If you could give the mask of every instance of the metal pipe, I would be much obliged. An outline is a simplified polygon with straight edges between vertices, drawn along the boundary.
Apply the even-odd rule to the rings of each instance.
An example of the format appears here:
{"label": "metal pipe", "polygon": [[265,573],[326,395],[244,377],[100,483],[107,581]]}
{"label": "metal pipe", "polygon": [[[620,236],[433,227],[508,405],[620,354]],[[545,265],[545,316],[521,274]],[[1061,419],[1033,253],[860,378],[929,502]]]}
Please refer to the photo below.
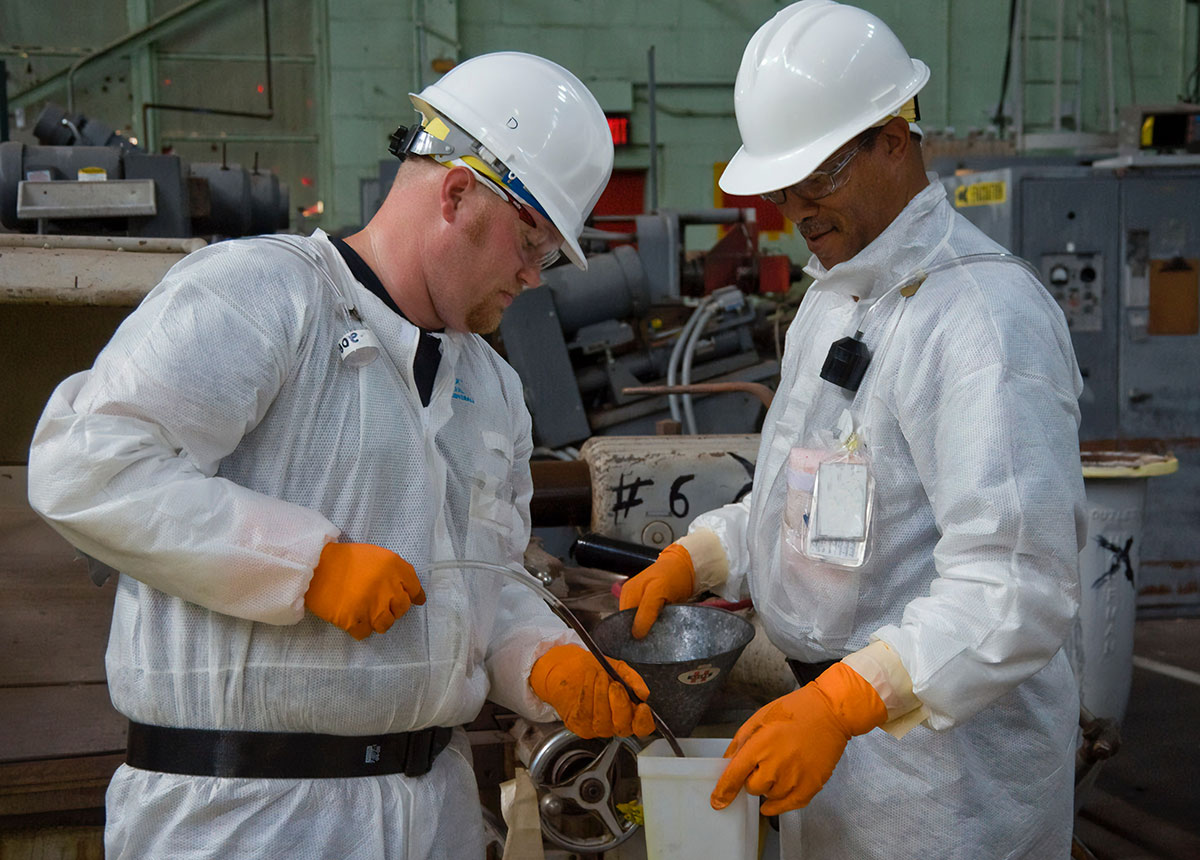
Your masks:
{"label": "metal pipe", "polygon": [[412,0],[410,10],[413,26],[413,49],[412,53],[413,71],[413,92],[419,92],[424,88],[423,78],[422,47],[423,35],[420,24],[419,0]]}
{"label": "metal pipe", "polygon": [[[93,53],[79,59],[70,66],[65,74],[66,80],[67,109],[68,113],[74,112],[73,97],[73,79],[80,69],[94,61],[127,46],[138,47],[164,35],[161,31],[165,30],[167,26],[200,7],[209,4],[218,5],[228,0],[192,0],[157,19],[144,27],[138,29],[112,42]],[[57,75],[47,81],[56,79]]]}
{"label": "metal pipe", "polygon": [[1083,129],[1083,122],[1084,116],[1083,105],[1084,91],[1083,87],[1084,75],[1084,33],[1085,21],[1082,1],[1078,6],[1076,24],[1076,89],[1074,119],[1076,132],[1081,133]]}
{"label": "metal pipe", "polygon": [[1131,21],[1129,11],[1129,4],[1128,0],[1122,0],[1124,17],[1124,27],[1130,90],[1131,104],[1137,104],[1138,101],[1136,92],[1134,59],[1132,51],[1132,44]]}
{"label": "metal pipe", "polygon": [[1105,55],[1107,102],[1107,125],[1109,133],[1116,131],[1116,111],[1115,78],[1113,47],[1111,0],[1104,0],[1103,7],[1103,17],[1105,29]]}
{"label": "metal pipe", "polygon": [[494,563],[472,560],[437,561],[428,566],[427,571],[474,569],[492,572],[503,576],[534,591],[566,624],[574,630],[608,675],[625,690],[631,702],[638,704],[646,704],[658,729],[677,757],[685,757],[675,735],[653,708],[641,699],[618,673],[582,624],[561,600],[526,572],[511,569]]}
{"label": "metal pipe", "polygon": [[677,394],[709,394],[739,392],[752,394],[760,400],[764,406],[769,408],[773,399],[774,393],[770,388],[760,383],[746,382],[722,382],[720,383],[693,383],[685,385],[664,385],[625,387],[621,392],[631,395],[642,394],[646,395]]}
{"label": "metal pipe", "polygon": [[418,34],[418,45],[417,60],[420,70],[418,78],[418,92],[425,87],[425,73],[430,67],[428,52],[428,42],[426,34],[425,21],[427,10],[424,0],[416,0],[416,7],[420,11],[414,21],[414,27]]}
{"label": "metal pipe", "polygon": [[208,134],[198,134],[190,132],[186,132],[175,135],[162,135],[162,140],[192,143],[199,142],[224,143],[269,143],[302,144],[319,143],[322,138],[317,134],[302,134],[267,133],[257,134],[252,133]]}
{"label": "metal pipe", "polygon": [[1062,96],[1063,74],[1063,44],[1064,34],[1065,0],[1057,0],[1056,28],[1055,33],[1055,55],[1053,105],[1053,129],[1056,133],[1061,131]]}
{"label": "metal pipe", "polygon": [[[0,142],[7,142],[9,138],[8,106],[7,97],[7,88],[6,85],[0,93]],[[0,58],[0,81],[7,81],[6,65],[4,60]]]}
{"label": "metal pipe", "polygon": [[[274,118],[273,96],[272,60],[270,36],[269,0],[262,0],[262,12],[263,16],[265,72],[266,77],[265,92],[267,99],[267,108],[265,112],[238,111],[220,108],[180,105],[152,102],[142,103],[142,127],[145,132],[149,127],[149,113],[151,109],[157,110],[239,117],[244,118],[269,120]],[[152,151],[158,146],[146,147]]]}
{"label": "metal pipe", "polygon": [[[691,383],[691,370],[695,354],[696,346],[708,322],[718,309],[716,302],[710,301],[704,306],[699,318],[689,335],[683,354],[681,372],[681,382],[684,387]],[[695,435],[698,431],[690,392],[682,396],[682,405],[688,433]]]}
{"label": "metal pipe", "polygon": [[675,213],[680,225],[699,225],[736,223],[755,219],[757,212],[751,208],[720,208],[716,209],[681,211]]}
{"label": "metal pipe", "polygon": [[[650,380],[654,378],[668,376],[670,344],[678,342],[679,332],[673,332],[669,339],[664,338],[664,345],[652,344],[647,352],[629,353],[618,358],[619,363],[638,380]],[[711,349],[699,350],[698,355],[703,355],[706,361],[727,357],[743,351],[743,340],[736,328],[724,328],[713,332],[710,337]],[[578,368],[575,377],[581,394],[586,395],[607,388],[612,380],[609,373],[597,363]]]}
{"label": "metal pipe", "polygon": [[641,572],[658,558],[659,549],[594,533],[588,533],[578,537],[571,547],[571,555],[580,566],[609,571],[627,576],[631,576]]}
{"label": "metal pipe", "polygon": [[0,46],[0,56],[14,56],[24,59],[30,56],[59,57],[77,57],[88,53],[87,48],[77,47],[62,47],[7,44]]}
{"label": "metal pipe", "polygon": [[210,10],[202,7],[211,6],[215,8],[229,4],[232,0],[194,0],[164,15],[145,27],[138,29],[92,53],[87,54],[68,69],[61,70],[10,98],[10,107],[23,107],[47,99],[58,90],[63,79],[92,61],[127,46],[132,49],[164,37],[169,33],[188,25],[194,16],[188,14],[206,15]]}
{"label": "metal pipe", "polygon": [[653,45],[648,50],[648,80],[649,120],[649,158],[648,175],[650,190],[650,212],[656,212],[658,208],[656,115],[657,111],[655,71],[655,49]]}
{"label": "metal pipe", "polygon": [[[667,387],[675,387],[677,370],[680,361],[691,333],[705,305],[701,304],[694,310],[679,333],[669,358],[667,373]],[[682,417],[679,397],[673,394],[668,397],[669,410],[673,420],[681,423]]]}
{"label": "metal pipe", "polygon": [[1024,108],[1025,86],[1024,76],[1027,56],[1027,35],[1029,28],[1029,7],[1024,0],[1014,0],[1017,6],[1017,13],[1014,17],[1014,28],[1018,38],[1013,39],[1014,49],[1013,78],[1015,85],[1012,89],[1014,94],[1014,105],[1013,112],[1016,135],[1015,147],[1017,152],[1022,152],[1024,147]]}

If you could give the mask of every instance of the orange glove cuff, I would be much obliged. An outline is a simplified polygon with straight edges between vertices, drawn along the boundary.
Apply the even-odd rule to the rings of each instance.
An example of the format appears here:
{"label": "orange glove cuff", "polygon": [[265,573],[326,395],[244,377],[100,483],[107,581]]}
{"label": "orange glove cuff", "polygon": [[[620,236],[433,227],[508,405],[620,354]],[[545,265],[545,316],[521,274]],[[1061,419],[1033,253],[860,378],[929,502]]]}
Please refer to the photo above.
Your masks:
{"label": "orange glove cuff", "polygon": [[671,602],[681,602],[690,598],[694,592],[695,571],[691,555],[686,548],[677,543],[671,543],[660,552],[655,563],[662,571],[662,578],[668,584]]}
{"label": "orange glove cuff", "polygon": [[886,706],[876,691],[862,676],[842,662],[838,662],[821,674],[813,683],[828,702],[833,714],[844,727],[849,735],[862,735],[887,722],[888,716]]}

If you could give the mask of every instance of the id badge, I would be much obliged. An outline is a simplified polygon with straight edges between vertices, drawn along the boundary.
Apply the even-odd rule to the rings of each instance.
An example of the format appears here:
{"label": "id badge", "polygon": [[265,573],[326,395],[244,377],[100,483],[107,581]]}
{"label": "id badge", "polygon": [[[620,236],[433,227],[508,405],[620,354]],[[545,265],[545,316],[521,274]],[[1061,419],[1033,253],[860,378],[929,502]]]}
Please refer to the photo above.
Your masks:
{"label": "id badge", "polygon": [[842,460],[822,462],[817,470],[813,491],[806,554],[831,563],[849,567],[859,567],[864,561],[869,533],[872,497],[872,480],[867,463]]}

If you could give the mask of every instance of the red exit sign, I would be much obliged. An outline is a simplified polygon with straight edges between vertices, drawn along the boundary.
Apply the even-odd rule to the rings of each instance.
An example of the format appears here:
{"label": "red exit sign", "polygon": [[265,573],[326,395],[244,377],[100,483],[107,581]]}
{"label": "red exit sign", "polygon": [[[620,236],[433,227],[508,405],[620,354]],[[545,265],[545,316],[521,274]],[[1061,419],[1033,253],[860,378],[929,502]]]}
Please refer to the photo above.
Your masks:
{"label": "red exit sign", "polygon": [[630,144],[630,129],[628,116],[622,116],[606,115],[614,146],[624,146]]}

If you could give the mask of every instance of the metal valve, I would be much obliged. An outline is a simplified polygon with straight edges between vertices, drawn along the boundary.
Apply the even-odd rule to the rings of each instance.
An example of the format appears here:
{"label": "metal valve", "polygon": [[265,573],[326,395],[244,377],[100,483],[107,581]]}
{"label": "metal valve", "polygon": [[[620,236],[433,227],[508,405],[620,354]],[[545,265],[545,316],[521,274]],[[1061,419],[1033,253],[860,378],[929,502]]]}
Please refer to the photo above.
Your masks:
{"label": "metal valve", "polygon": [[583,739],[558,724],[534,724],[518,721],[511,731],[517,738],[517,754],[525,764],[538,793],[542,833],[547,840],[557,846],[578,853],[599,853],[612,849],[632,836],[640,828],[618,809],[618,805],[635,801],[638,796],[636,757],[641,745],[633,738]]}

